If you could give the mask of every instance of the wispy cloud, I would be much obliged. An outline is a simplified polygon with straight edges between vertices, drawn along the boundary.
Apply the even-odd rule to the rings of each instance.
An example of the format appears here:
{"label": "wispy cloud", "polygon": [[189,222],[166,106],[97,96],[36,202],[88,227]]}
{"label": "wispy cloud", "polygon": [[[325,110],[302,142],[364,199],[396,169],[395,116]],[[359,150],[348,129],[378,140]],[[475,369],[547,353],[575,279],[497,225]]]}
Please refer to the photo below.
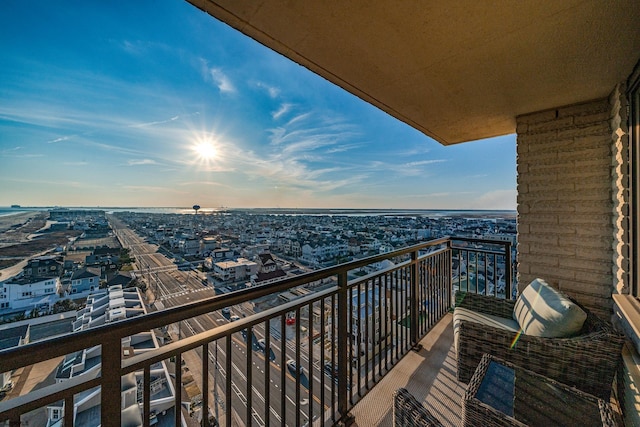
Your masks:
{"label": "wispy cloud", "polygon": [[44,157],[44,154],[34,153],[25,153],[22,151],[24,147],[18,146],[6,149],[0,151],[0,157],[13,158],[35,158]]}
{"label": "wispy cloud", "polygon": [[445,162],[448,160],[440,159],[426,159],[404,163],[397,163],[385,161],[371,161],[367,168],[372,171],[376,171],[383,174],[391,173],[400,176],[419,176],[428,174],[428,170],[426,166]]}
{"label": "wispy cloud", "polygon": [[269,85],[263,82],[258,82],[254,84],[259,88],[265,90],[269,96],[273,99],[277,98],[280,94],[281,90],[275,86]]}
{"label": "wispy cloud", "polygon": [[290,111],[292,107],[292,104],[287,103],[283,103],[278,110],[275,111],[271,114],[274,120],[278,120],[281,117]]}
{"label": "wispy cloud", "polygon": [[312,113],[311,112],[307,112],[307,113],[300,114],[296,116],[289,120],[289,121],[286,125],[286,126],[290,126],[302,121],[310,117]]}
{"label": "wispy cloud", "polygon": [[230,93],[237,92],[229,77],[219,68],[208,68],[208,74],[211,79],[221,92],[226,93]]}
{"label": "wispy cloud", "polygon": [[340,153],[355,149],[362,147],[363,144],[357,143],[359,144],[346,144],[333,147],[327,149],[326,152],[328,154]]}
{"label": "wispy cloud", "polygon": [[149,159],[140,159],[138,160],[129,160],[127,163],[128,166],[149,165],[154,165],[158,164],[155,160]]}
{"label": "wispy cloud", "polygon": [[70,139],[70,136],[65,136],[57,138],[47,141],[47,143],[52,144],[50,143],[55,143],[65,141]]}
{"label": "wispy cloud", "polygon": [[123,185],[122,188],[133,191],[145,192],[164,193],[185,194],[185,192],[177,190],[174,188],[169,187],[147,186],[141,185],[137,186],[129,185]]}
{"label": "wispy cloud", "polygon": [[138,128],[152,126],[160,124],[169,123],[171,122],[179,119],[179,116],[175,116],[165,120],[155,121],[143,123],[129,125],[129,127],[136,128]]}
{"label": "wispy cloud", "polygon": [[[357,184],[366,181],[369,176],[366,172],[358,174],[345,173],[348,169],[337,167],[324,167],[316,168],[307,162],[308,155],[300,156],[288,154],[273,153],[267,156],[259,156],[252,152],[244,152],[236,160],[239,165],[238,170],[248,176],[265,180],[275,187],[302,190],[308,190],[314,192],[327,192]],[[240,167],[244,163],[247,167]]]}
{"label": "wispy cloud", "polygon": [[185,182],[177,183],[177,185],[182,186],[209,186],[222,187],[229,188],[229,186],[228,185],[217,182],[211,181],[187,181],[189,182]]}
{"label": "wispy cloud", "polygon": [[127,40],[123,40],[120,45],[123,50],[130,54],[137,55],[141,54],[142,53],[142,49],[140,47],[140,43],[138,42],[134,42]]}
{"label": "wispy cloud", "polygon": [[96,186],[85,182],[71,181],[62,180],[40,179],[23,179],[19,178],[9,177],[2,180],[21,183],[28,184],[34,184],[46,186],[63,187],[86,188],[93,188]]}
{"label": "wispy cloud", "polygon": [[489,191],[480,195],[479,197],[468,201],[469,208],[474,209],[507,209],[511,210],[516,209],[517,203],[516,204],[517,196],[517,190],[513,189],[514,190],[497,190]]}
{"label": "wispy cloud", "polygon": [[82,166],[87,165],[90,163],[83,161],[79,161],[75,162],[64,162],[63,164],[66,166]]}
{"label": "wispy cloud", "polygon": [[12,148],[2,149],[4,150],[0,151],[0,154],[10,154],[20,150],[24,148],[20,146],[16,146]]}
{"label": "wispy cloud", "polygon": [[423,142],[422,144],[416,145],[407,149],[400,149],[394,152],[395,155],[400,156],[413,156],[427,154],[432,150],[425,144]]}
{"label": "wispy cloud", "polygon": [[445,162],[447,160],[441,159],[433,159],[431,160],[424,160],[405,163],[401,166],[403,167],[412,168],[420,166],[432,164]]}
{"label": "wispy cloud", "polygon": [[470,195],[477,193],[469,191],[465,191],[463,192],[433,192],[413,194],[399,195],[398,198],[405,199],[443,198],[455,196]]}

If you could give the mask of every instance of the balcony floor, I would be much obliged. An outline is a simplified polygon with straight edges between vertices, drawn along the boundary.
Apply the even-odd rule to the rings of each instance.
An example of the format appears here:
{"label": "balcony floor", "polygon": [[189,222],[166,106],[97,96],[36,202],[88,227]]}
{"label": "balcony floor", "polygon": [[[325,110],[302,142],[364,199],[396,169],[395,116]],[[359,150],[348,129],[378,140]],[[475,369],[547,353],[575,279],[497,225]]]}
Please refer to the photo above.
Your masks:
{"label": "balcony floor", "polygon": [[393,392],[399,388],[404,387],[437,417],[445,426],[457,426],[461,425],[462,403],[466,385],[457,381],[456,372],[455,351],[453,347],[453,338],[452,315],[448,313],[420,342],[422,349],[417,352],[413,351],[408,354],[362,399],[356,404],[352,411],[356,426],[392,426]]}

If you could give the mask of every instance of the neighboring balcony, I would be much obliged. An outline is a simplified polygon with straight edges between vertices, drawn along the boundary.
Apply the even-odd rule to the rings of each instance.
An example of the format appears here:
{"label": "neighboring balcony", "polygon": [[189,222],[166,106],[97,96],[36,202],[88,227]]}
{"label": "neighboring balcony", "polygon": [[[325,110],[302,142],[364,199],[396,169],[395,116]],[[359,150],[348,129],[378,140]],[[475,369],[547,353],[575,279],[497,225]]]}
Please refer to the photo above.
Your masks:
{"label": "neighboring balcony", "polygon": [[[50,425],[141,425],[210,425],[215,418],[221,425],[335,425],[355,420],[360,426],[390,422],[393,388],[429,383],[421,399],[429,395],[441,403],[447,422],[459,423],[462,384],[456,382],[450,322],[454,291],[458,289],[504,297],[514,295],[511,247],[509,242],[459,238],[442,238],[407,248],[332,267],[274,283],[219,296],[0,352],[0,373],[23,369],[38,370],[38,365],[80,350],[100,348],[101,366],[100,375],[82,375],[0,402],[0,421],[19,426],[56,408],[56,419]],[[156,412],[152,404],[159,386],[155,373],[160,363],[167,365],[174,391],[172,408]],[[124,345],[130,337],[152,330],[158,335],[173,336],[162,347],[139,353]],[[325,283],[311,292],[295,292],[300,298],[279,305],[264,302],[311,283]],[[381,269],[365,275],[363,267],[379,265]],[[86,414],[93,414],[92,424],[79,421],[90,419]]]}

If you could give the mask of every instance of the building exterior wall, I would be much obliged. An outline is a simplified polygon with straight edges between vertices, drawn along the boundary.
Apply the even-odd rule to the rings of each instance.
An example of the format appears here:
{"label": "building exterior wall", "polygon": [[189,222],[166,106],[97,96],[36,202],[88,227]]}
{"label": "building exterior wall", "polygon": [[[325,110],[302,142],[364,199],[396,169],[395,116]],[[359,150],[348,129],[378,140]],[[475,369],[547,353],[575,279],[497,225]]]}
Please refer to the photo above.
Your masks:
{"label": "building exterior wall", "polygon": [[518,290],[520,291],[535,278],[539,277],[576,299],[595,313],[606,319],[610,318],[612,310],[613,256],[614,210],[612,176],[612,155],[614,148],[611,126],[612,110],[609,98],[605,98],[586,103],[553,109],[517,117],[518,253]]}
{"label": "building exterior wall", "polygon": [[0,308],[15,309],[22,309],[35,308],[38,304],[43,302],[43,297],[52,296],[52,301],[58,299],[56,294],[61,286],[60,279],[56,277],[41,280],[41,281],[29,283],[17,283],[5,282],[0,289],[2,292],[0,299]]}
{"label": "building exterior wall", "polygon": [[614,293],[625,294],[629,293],[630,253],[630,223],[629,219],[630,207],[630,190],[629,149],[628,106],[626,94],[626,85],[620,84],[614,90],[609,99],[611,107],[611,135],[613,140],[612,149],[612,200],[614,209],[613,214],[613,263],[612,270],[614,289]]}

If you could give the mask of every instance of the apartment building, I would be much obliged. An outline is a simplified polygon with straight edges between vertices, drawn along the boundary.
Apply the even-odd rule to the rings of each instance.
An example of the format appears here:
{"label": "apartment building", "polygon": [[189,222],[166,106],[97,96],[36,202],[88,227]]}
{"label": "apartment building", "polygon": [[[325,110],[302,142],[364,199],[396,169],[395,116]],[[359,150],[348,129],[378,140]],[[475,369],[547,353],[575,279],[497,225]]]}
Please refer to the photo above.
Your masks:
{"label": "apartment building", "polygon": [[[90,295],[84,308],[78,311],[73,326],[74,331],[80,331],[117,321],[142,315],[146,313],[142,295],[137,288],[124,289],[120,286],[113,286],[107,290],[101,290]],[[165,362],[161,361],[150,370],[150,377],[152,382],[150,402],[154,424],[157,417],[173,417],[175,389]],[[101,370],[102,352],[101,346],[95,346],[66,356],[57,369],[54,380],[58,383],[63,383],[77,376],[98,376]],[[142,425],[142,417],[140,406],[143,398],[141,388],[143,380],[143,372],[134,372],[121,379],[121,394],[123,423],[127,425]],[[101,389],[93,388],[77,395],[73,402],[74,426],[93,426],[99,418],[101,401]],[[154,333],[150,331],[127,337],[123,340],[123,353],[125,358],[158,348],[159,344]],[[62,427],[65,408],[65,401],[47,407],[48,418],[47,427]]]}

